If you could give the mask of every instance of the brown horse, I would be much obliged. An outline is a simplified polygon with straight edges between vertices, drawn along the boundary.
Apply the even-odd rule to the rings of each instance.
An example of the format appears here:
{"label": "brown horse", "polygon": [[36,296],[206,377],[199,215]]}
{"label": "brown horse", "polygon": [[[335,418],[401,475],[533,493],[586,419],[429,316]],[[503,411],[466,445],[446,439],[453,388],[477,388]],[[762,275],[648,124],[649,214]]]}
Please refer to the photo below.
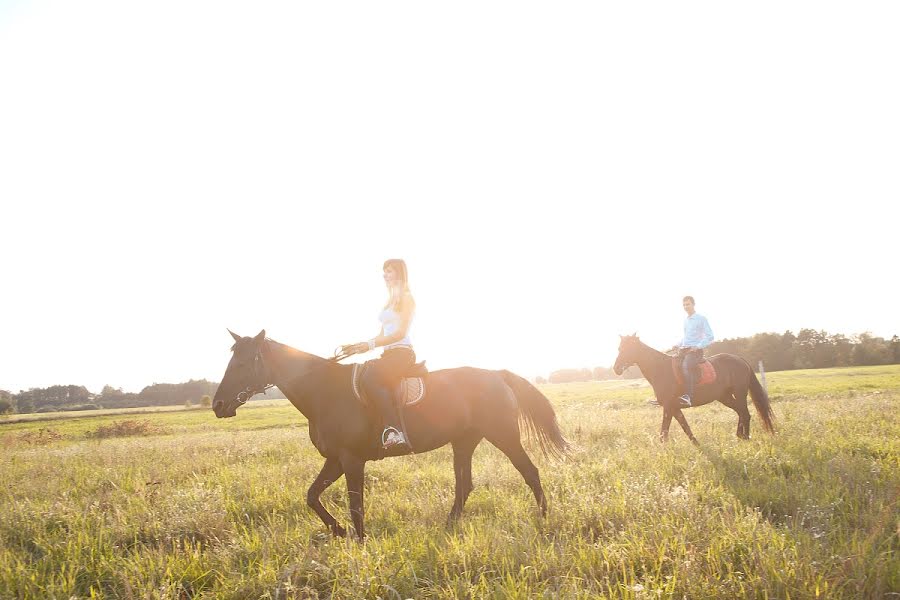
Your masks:
{"label": "brown horse", "polygon": [[[738,413],[737,438],[750,439],[750,414],[748,410],[747,397],[749,393],[765,430],[774,433],[774,416],[766,393],[749,364],[743,358],[730,354],[724,353],[711,356],[707,359],[716,370],[715,382],[696,386],[692,405],[696,407],[711,403],[717,400]],[[636,364],[653,388],[658,402],[664,409],[660,438],[666,441],[672,417],[676,419],[690,440],[697,443],[678,403],[678,398],[683,392],[683,385],[677,381],[672,363],[673,357],[653,349],[641,342],[636,335],[621,336],[619,351],[614,367],[615,373],[620,374],[629,366]]]}
{"label": "brown horse", "polygon": [[[357,536],[363,538],[363,479],[365,462],[386,457],[380,444],[381,422],[355,396],[351,380],[352,367],[300,351],[266,338],[264,330],[254,337],[242,337],[230,331],[234,339],[233,354],[213,400],[213,410],[218,418],[235,416],[237,408],[255,394],[275,384],[308,420],[310,440],[326,461],[307,493],[307,502],[335,536],[346,536],[346,531],[325,508],[319,500],[321,493],[342,475],[346,477],[351,517]],[[560,432],[555,414],[547,398],[526,380],[505,370],[497,371],[464,367],[431,372],[426,375],[426,394],[422,400],[403,409],[405,424],[416,453],[431,451],[449,443],[453,446],[456,486],[455,499],[449,517],[450,522],[458,518],[472,488],[472,456],[481,439],[486,439],[507,456],[531,488],[542,515],[546,514],[547,506],[538,471],[521,444],[519,421],[537,440],[545,455],[561,456],[567,453],[569,445]],[[389,455],[407,454],[409,449],[401,449]]]}

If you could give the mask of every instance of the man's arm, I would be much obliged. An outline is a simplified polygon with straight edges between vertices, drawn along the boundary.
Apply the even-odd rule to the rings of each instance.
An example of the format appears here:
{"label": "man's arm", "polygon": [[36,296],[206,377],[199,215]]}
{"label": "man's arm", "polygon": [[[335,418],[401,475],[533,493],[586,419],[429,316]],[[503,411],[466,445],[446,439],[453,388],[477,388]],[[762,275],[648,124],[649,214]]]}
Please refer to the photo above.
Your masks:
{"label": "man's arm", "polygon": [[698,347],[703,349],[709,346],[714,340],[714,336],[710,326],[706,318],[702,316],[703,336]]}

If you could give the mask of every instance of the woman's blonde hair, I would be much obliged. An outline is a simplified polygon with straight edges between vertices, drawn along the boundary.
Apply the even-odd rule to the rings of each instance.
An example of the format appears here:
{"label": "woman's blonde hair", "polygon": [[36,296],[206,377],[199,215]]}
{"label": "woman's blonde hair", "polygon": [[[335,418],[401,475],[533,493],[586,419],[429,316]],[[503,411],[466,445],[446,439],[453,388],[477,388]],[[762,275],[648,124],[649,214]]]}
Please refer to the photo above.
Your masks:
{"label": "woman's blonde hair", "polygon": [[396,258],[392,258],[385,261],[383,265],[383,271],[389,267],[393,268],[397,275],[398,285],[391,287],[389,297],[384,308],[393,308],[399,312],[406,308],[406,302],[411,303],[411,308],[415,309],[415,303],[410,290],[408,280],[408,271],[407,266],[404,260]]}

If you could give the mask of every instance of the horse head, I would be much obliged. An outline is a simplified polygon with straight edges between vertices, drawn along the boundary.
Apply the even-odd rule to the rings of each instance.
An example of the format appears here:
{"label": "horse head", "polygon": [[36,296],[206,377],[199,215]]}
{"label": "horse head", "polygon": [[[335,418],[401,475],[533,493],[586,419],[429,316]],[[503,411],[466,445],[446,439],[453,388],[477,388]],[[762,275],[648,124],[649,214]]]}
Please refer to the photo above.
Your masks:
{"label": "horse head", "polygon": [[231,349],[233,354],[215,394],[212,405],[213,410],[218,418],[235,417],[237,408],[255,394],[264,392],[271,384],[268,371],[263,360],[263,347],[266,343],[264,329],[254,337],[243,337],[228,330],[235,342]]}
{"label": "horse head", "polygon": [[640,341],[636,333],[629,336],[620,336],[620,343],[616,360],[613,369],[616,375],[621,375],[625,369],[636,363],[638,356],[638,351],[640,347]]}

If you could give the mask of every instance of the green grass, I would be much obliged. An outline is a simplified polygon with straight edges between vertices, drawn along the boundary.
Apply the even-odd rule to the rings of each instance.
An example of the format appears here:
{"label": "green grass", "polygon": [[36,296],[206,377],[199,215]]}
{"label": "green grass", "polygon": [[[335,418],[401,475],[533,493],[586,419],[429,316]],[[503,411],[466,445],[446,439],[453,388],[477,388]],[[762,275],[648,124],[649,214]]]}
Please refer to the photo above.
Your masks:
{"label": "green grass", "polygon": [[[691,446],[674,423],[669,445],[656,441],[661,413],[642,404],[653,392],[640,381],[550,385],[543,388],[555,405],[565,434],[577,445],[572,459],[561,463],[536,459],[550,500],[550,516],[539,519],[530,491],[505,457],[486,443],[478,448],[474,467],[475,489],[458,526],[444,525],[453,499],[453,468],[449,447],[429,454],[368,463],[365,501],[368,537],[365,543],[332,539],[305,502],[306,490],[323,462],[309,441],[304,418],[285,402],[240,410],[236,419],[216,420],[209,410],[87,417],[83,412],[54,422],[0,424],[0,598],[533,598],[887,597],[900,591],[900,511],[900,366],[773,373],[767,375],[779,431],[775,437],[762,433],[754,413],[751,442],[735,440],[736,415],[719,404],[685,412],[702,447]],[[324,504],[343,524],[349,524],[343,480],[323,494]],[[97,437],[97,431],[143,432],[123,437]]]}

